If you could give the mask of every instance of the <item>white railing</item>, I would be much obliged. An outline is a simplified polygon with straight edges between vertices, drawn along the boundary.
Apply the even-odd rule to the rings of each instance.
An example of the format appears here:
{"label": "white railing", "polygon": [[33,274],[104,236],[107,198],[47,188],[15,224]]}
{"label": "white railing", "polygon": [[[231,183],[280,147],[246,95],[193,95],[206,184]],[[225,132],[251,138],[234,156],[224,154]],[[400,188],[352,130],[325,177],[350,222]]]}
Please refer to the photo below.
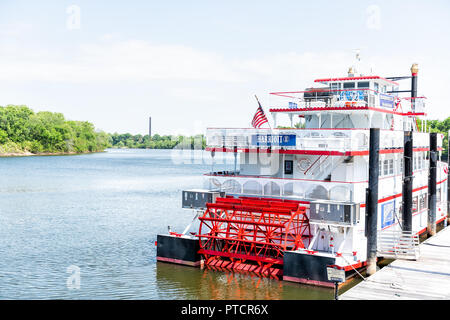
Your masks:
{"label": "white railing", "polygon": [[[369,146],[369,129],[363,129],[342,130],[338,129],[327,130],[319,129],[257,129],[247,128],[243,129],[219,128],[208,128],[206,134],[206,141],[207,147],[220,148],[236,148],[253,149],[258,147],[266,149],[269,144],[274,151],[282,148],[286,150],[304,150],[341,151],[355,151],[368,150]],[[382,130],[380,134],[380,148],[384,149],[389,148],[403,148],[403,133],[396,131]],[[418,141],[414,140],[414,146],[424,143],[425,136],[417,135]]]}
{"label": "white railing", "polygon": [[223,191],[229,194],[233,194],[255,196],[284,197],[289,197],[307,200],[324,200],[347,201],[353,201],[354,188],[354,184],[350,183],[345,183],[321,181],[309,180],[272,178],[260,176],[237,176],[232,174],[228,175],[211,173],[205,175],[204,188],[211,190],[218,190]]}
{"label": "white railing", "polygon": [[400,230],[396,231],[385,230],[383,231],[379,231],[377,235],[377,256],[381,257],[397,259],[416,260],[420,257],[419,236],[413,232]]}

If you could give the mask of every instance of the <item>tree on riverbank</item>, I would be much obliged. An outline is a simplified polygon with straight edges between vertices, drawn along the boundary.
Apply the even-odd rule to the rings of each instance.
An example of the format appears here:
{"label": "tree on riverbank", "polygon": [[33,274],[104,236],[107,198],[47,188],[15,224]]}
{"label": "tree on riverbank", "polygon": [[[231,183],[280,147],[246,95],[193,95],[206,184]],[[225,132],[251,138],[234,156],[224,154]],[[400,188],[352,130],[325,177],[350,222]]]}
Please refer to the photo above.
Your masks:
{"label": "tree on riverbank", "polygon": [[175,136],[169,135],[161,136],[157,134],[153,135],[150,139],[149,135],[132,135],[129,133],[121,134],[115,133],[111,135],[111,139],[112,147],[117,148],[131,148],[154,149],[172,149],[177,146],[180,147],[187,148],[204,149],[206,144],[205,139],[203,135],[198,135],[190,137],[180,136]]}
{"label": "tree on riverbank", "polygon": [[[450,117],[448,117],[448,118],[442,121],[436,120],[428,120],[427,123],[427,131],[433,132],[440,133],[444,134],[443,145],[443,149],[442,153],[443,159],[447,160],[448,154],[448,132],[450,129]],[[421,123],[419,120],[418,124],[419,126],[419,131],[421,128]]]}
{"label": "tree on riverbank", "polygon": [[17,153],[30,152],[35,154],[42,153],[72,153],[95,152],[102,151],[106,148],[111,146],[110,137],[107,133],[95,131],[93,124],[85,121],[67,121],[61,113],[43,112],[36,113],[28,107],[24,106],[9,105],[5,107],[0,107],[0,153]]}
{"label": "tree on riverbank", "polygon": [[36,113],[25,105],[9,105],[5,107],[0,106],[0,154],[22,154],[26,153],[39,154],[78,153],[102,151],[108,147],[122,148],[171,149],[175,147],[192,148],[205,148],[205,140],[202,134],[192,137],[176,136],[162,136],[155,134],[151,138],[147,135],[132,135],[128,133],[122,134],[109,134],[102,131],[96,131],[92,123],[85,121],[70,121],[65,119],[63,114],[44,111]]}

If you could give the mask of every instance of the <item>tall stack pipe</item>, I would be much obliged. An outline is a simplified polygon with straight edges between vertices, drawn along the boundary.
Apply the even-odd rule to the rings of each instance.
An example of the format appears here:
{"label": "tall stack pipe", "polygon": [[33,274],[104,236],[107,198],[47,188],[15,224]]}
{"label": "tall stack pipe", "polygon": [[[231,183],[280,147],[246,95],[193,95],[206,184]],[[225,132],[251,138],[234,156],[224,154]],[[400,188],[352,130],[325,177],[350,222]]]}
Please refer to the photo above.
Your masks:
{"label": "tall stack pipe", "polygon": [[429,183],[428,187],[429,193],[429,207],[428,212],[427,227],[428,235],[432,236],[436,234],[436,200],[437,178],[437,154],[438,156],[437,147],[437,133],[430,133],[430,150]]}
{"label": "tall stack pipe", "polygon": [[377,238],[378,204],[378,191],[379,169],[379,154],[380,132],[380,128],[371,128],[370,131],[369,160],[369,182],[366,206],[366,221],[367,253],[367,274],[372,275],[376,272],[377,264]]}
{"label": "tall stack pipe", "polygon": [[149,136],[150,140],[152,136],[152,128],[151,121],[151,117],[149,117]]}
{"label": "tall stack pipe", "polygon": [[[403,159],[404,167],[403,190],[402,189],[403,207],[402,217],[403,227],[403,231],[412,231],[412,201],[413,179],[413,137],[412,124],[411,127],[411,131],[404,131],[404,154]],[[411,68],[411,104],[412,112],[414,112],[416,103],[415,99],[417,96],[417,88],[418,64],[414,63]]]}
{"label": "tall stack pipe", "polygon": [[412,112],[415,112],[415,107],[416,103],[415,99],[417,96],[417,87],[418,71],[419,71],[417,63],[414,63],[411,68],[411,72],[412,76],[411,77],[411,100]]}

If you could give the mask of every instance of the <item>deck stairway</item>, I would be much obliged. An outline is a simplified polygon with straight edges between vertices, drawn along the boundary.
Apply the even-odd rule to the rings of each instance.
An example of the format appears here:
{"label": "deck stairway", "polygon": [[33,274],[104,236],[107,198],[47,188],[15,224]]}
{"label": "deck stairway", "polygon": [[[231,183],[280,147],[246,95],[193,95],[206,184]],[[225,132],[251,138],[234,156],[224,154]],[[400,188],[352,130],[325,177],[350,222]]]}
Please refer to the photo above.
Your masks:
{"label": "deck stairway", "polygon": [[326,155],[320,155],[306,171],[305,169],[305,175],[309,173],[315,180],[323,180],[328,178],[331,174],[334,169],[341,163],[342,163],[345,157],[338,157],[338,158]]}
{"label": "deck stairway", "polygon": [[413,260],[417,260],[420,256],[419,241],[419,236],[411,231],[385,231],[387,230],[378,232],[377,237],[378,246],[377,252],[377,256],[380,257],[395,259]]}

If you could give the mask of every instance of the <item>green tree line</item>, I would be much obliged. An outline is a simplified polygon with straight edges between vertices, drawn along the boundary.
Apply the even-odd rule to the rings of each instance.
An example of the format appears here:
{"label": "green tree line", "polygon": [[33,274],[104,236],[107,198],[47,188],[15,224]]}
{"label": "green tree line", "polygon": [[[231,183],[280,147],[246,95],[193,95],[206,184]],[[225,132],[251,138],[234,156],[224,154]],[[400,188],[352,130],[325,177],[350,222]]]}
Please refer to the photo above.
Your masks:
{"label": "green tree line", "polygon": [[134,148],[157,149],[172,149],[176,147],[187,149],[204,149],[207,144],[203,135],[199,135],[188,137],[180,135],[177,136],[173,135],[166,135],[162,136],[155,134],[151,137],[148,135],[140,135],[142,134],[132,135],[129,133],[121,134],[115,133],[110,135],[111,137],[111,143],[113,148]]}
{"label": "green tree line", "polygon": [[[85,121],[74,121],[66,120],[62,114],[44,111],[36,113],[25,105],[9,105],[4,107],[0,106],[0,154],[30,152],[35,154],[44,153],[78,153],[102,151],[107,148],[135,148],[158,149],[171,149],[176,147],[187,148],[204,149],[206,144],[204,135],[187,137],[179,135],[161,135],[156,134],[151,137],[147,135],[133,135],[129,133],[121,134],[117,133],[111,134],[96,130],[92,123]],[[427,131],[444,133],[443,150],[443,158],[447,159],[448,149],[448,132],[450,128],[450,117],[442,121],[432,120],[427,120]]]}
{"label": "green tree line", "polygon": [[[444,134],[443,145],[443,149],[442,156],[445,161],[448,157],[448,133],[450,129],[450,117],[448,117],[448,118],[442,121],[436,120],[428,120],[427,122],[427,126],[426,131],[440,133]],[[421,128],[421,123],[420,121],[418,122],[419,126],[419,131]]]}
{"label": "green tree line", "polygon": [[162,136],[155,134],[151,138],[147,135],[133,135],[129,133],[121,134],[116,133],[112,134],[96,130],[92,123],[85,121],[70,121],[65,119],[63,114],[44,111],[36,113],[25,105],[8,105],[4,107],[0,106],[0,154],[16,153],[51,154],[97,152],[102,151],[109,147],[119,148],[171,149],[175,147],[192,148],[205,148],[205,140],[203,135],[189,137],[179,136]]}
{"label": "green tree line", "polygon": [[36,113],[26,106],[20,105],[9,105],[5,107],[0,106],[0,153],[17,153],[30,152],[35,154],[44,153],[75,153],[94,152],[101,151],[110,146],[110,136],[104,132],[96,131],[93,124],[85,121],[67,121],[61,113],[54,113],[45,111]]}

